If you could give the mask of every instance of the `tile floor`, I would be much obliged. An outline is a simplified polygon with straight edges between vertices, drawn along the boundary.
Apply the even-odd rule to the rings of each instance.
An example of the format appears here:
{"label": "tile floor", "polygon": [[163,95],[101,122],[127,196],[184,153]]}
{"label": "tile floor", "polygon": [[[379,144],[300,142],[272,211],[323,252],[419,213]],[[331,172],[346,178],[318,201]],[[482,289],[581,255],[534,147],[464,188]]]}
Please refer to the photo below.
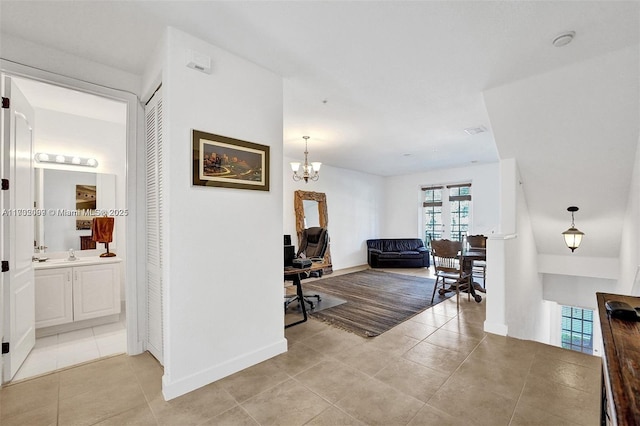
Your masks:
{"label": "tile floor", "polygon": [[20,380],[103,357],[116,354],[126,353],[126,327],[124,310],[118,322],[106,324],[36,339],[35,346],[14,378],[14,381]]}
{"label": "tile floor", "polygon": [[455,300],[450,299],[424,312],[377,338],[365,339],[314,320],[285,330],[290,347],[288,352],[171,401],[163,401],[161,394],[162,367],[148,353],[131,357],[125,355],[115,356],[10,385],[0,389],[0,423],[6,425],[304,425],[597,425],[599,417],[600,359],[542,344],[487,334],[482,331],[485,303],[468,302],[463,297],[460,312],[456,311]]}

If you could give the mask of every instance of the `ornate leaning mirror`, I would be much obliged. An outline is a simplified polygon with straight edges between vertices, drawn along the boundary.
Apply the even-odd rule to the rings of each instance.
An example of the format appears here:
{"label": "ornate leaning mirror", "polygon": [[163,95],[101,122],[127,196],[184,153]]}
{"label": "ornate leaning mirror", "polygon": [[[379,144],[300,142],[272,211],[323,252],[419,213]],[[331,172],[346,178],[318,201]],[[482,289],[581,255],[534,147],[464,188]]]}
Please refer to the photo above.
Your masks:
{"label": "ornate leaning mirror", "polygon": [[[305,228],[316,226],[324,227],[328,229],[328,218],[326,198],[325,193],[304,191],[297,190],[294,194],[294,207],[296,219],[296,231],[299,245],[302,238],[302,233]],[[324,262],[327,266],[323,269],[324,273],[328,273],[332,272],[330,248],[329,242],[324,258]],[[330,239],[330,230],[328,230]]]}

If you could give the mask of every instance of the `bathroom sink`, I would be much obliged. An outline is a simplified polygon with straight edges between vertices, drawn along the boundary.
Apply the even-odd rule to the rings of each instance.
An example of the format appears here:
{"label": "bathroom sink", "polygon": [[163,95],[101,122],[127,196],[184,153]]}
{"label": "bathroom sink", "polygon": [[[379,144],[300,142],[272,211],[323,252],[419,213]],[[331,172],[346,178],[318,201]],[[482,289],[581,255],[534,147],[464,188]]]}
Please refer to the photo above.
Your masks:
{"label": "bathroom sink", "polygon": [[39,269],[48,269],[52,268],[80,265],[90,265],[94,264],[107,263],[119,262],[122,260],[116,257],[104,258],[96,256],[91,256],[89,257],[78,257],[74,260],[70,260],[67,258],[49,258],[45,261],[39,262],[34,262],[34,268]]}

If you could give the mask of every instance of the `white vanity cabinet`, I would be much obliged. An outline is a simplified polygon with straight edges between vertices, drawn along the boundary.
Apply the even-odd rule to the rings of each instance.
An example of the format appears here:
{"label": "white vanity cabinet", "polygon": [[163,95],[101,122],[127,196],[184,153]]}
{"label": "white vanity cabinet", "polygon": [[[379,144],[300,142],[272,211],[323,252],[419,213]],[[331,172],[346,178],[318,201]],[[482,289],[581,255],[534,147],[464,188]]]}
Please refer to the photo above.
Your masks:
{"label": "white vanity cabinet", "polygon": [[120,293],[120,259],[112,259],[90,258],[74,262],[70,267],[71,262],[63,261],[39,264],[35,267],[36,328],[55,326],[119,314],[121,310]]}
{"label": "white vanity cabinet", "polygon": [[73,322],[72,272],[72,268],[58,268],[54,269],[35,270],[35,314],[36,328],[46,327],[51,326]]}

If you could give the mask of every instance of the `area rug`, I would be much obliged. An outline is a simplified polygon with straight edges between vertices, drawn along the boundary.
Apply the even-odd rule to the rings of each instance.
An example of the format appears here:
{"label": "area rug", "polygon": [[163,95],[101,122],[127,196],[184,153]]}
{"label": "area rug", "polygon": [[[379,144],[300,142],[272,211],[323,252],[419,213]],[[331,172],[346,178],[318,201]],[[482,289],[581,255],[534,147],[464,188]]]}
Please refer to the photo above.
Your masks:
{"label": "area rug", "polygon": [[451,296],[440,296],[437,291],[432,305],[430,302],[435,280],[427,278],[404,275],[373,270],[365,270],[348,274],[330,277],[315,281],[302,283],[305,293],[322,292],[346,300],[346,303],[316,312],[311,312],[311,316],[335,326],[365,337],[372,337],[380,335],[415,315]]}

